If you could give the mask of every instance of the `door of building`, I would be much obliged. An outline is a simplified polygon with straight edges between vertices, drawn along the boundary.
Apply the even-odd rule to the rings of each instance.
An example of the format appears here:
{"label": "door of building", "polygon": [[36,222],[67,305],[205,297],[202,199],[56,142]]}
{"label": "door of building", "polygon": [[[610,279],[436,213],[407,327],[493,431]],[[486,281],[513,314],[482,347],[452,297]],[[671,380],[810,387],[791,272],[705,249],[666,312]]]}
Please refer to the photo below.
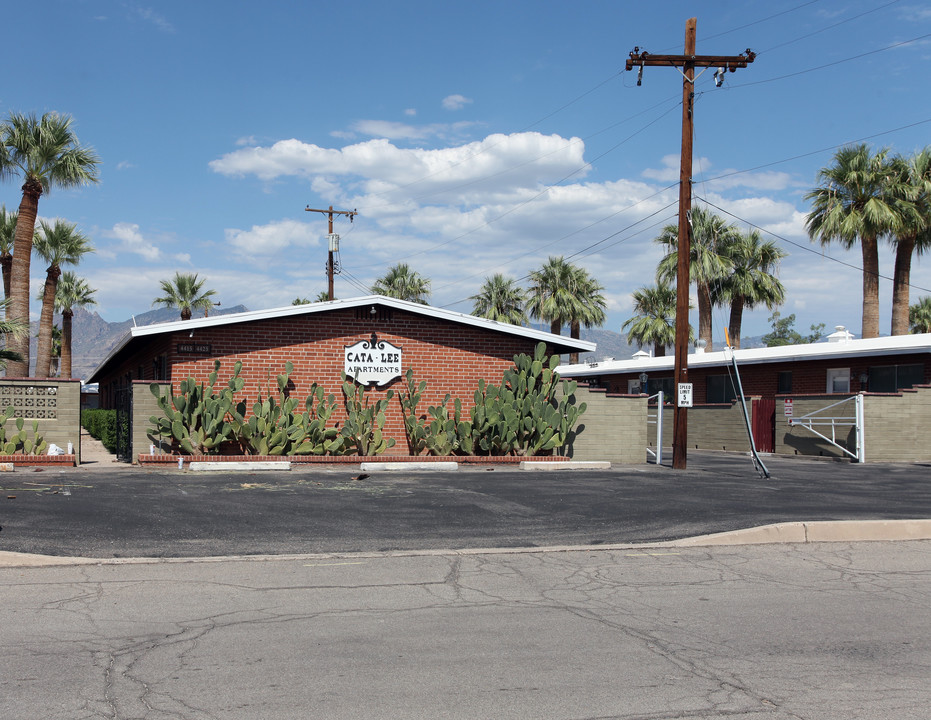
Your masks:
{"label": "door of building", "polygon": [[752,399],[752,414],[751,418],[753,436],[757,451],[771,453],[775,451],[775,400],[772,396]]}

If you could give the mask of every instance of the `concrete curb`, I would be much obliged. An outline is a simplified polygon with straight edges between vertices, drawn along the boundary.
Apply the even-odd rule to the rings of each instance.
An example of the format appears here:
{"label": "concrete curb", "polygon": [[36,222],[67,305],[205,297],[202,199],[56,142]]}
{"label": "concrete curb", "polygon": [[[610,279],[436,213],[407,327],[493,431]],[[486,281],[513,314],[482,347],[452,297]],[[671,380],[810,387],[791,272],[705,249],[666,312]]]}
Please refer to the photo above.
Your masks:
{"label": "concrete curb", "polygon": [[401,461],[397,462],[365,462],[361,463],[361,470],[366,471],[419,471],[442,470],[453,471],[458,470],[459,466],[458,462],[434,462]]}
{"label": "concrete curb", "polygon": [[267,461],[245,462],[224,462],[202,461],[194,461],[187,465],[188,469],[192,471],[261,471],[265,470],[284,471],[292,470],[290,461]]}
{"label": "concrete curb", "polygon": [[611,463],[607,461],[569,461],[556,463],[554,462],[529,461],[522,461],[518,464],[521,470],[547,471],[572,470],[588,470],[611,469]]}
{"label": "concrete curb", "polygon": [[101,558],[67,557],[0,551],[0,568],[68,566],[77,565],[106,565],[226,562],[256,562],[310,560],[341,558],[386,558],[395,557],[536,554],[560,552],[599,552],[625,550],[644,550],[652,548],[691,548],[769,544],[802,544],[824,542],[839,542],[910,541],[931,540],[931,519],[904,520],[789,522],[693,537],[668,542],[542,547],[445,549],[374,552],[344,552],[274,555],[251,555],[156,558]]}

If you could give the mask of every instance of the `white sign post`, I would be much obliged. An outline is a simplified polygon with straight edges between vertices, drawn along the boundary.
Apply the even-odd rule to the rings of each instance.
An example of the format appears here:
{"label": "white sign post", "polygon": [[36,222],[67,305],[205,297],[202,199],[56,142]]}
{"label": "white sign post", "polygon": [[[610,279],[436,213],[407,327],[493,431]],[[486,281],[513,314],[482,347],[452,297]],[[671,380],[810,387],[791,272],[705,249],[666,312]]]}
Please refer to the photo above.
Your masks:
{"label": "white sign post", "polygon": [[381,387],[394,379],[402,376],[402,349],[386,341],[376,340],[373,335],[373,341],[360,341],[344,348],[344,370],[347,376],[354,379],[362,385],[374,384]]}
{"label": "white sign post", "polygon": [[693,401],[693,383],[678,383],[677,400],[677,406],[687,408],[692,407]]}

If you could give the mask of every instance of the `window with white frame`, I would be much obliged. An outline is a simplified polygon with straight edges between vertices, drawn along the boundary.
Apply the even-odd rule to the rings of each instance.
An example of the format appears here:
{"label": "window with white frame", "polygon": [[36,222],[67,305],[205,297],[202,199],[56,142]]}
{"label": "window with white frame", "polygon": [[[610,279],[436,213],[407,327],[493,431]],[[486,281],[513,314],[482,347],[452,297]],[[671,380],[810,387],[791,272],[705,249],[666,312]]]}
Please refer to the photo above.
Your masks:
{"label": "window with white frame", "polygon": [[846,394],[850,392],[850,368],[836,368],[827,370],[827,383],[826,392],[829,394]]}

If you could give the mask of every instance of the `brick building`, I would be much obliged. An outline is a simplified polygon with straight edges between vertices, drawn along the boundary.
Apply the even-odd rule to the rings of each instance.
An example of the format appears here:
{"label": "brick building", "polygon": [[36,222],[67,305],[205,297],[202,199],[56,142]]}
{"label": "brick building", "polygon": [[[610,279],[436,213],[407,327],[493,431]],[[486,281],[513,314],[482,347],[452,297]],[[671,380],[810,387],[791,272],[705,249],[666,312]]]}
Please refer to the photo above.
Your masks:
{"label": "brick building", "polygon": [[[872,456],[887,459],[928,459],[927,448],[915,455],[915,447],[926,448],[926,443],[914,441],[914,432],[925,433],[930,412],[927,387],[931,386],[931,334],[911,335],[857,340],[839,326],[826,343],[734,350],[744,395],[753,400],[749,407],[756,450],[810,454],[837,454],[822,443],[798,439],[806,433],[789,423],[792,402],[800,415],[834,405],[861,393],[865,393]],[[690,447],[714,449],[746,449],[746,434],[741,413],[732,411],[739,392],[733,376],[731,351],[696,352],[688,356],[688,376],[693,390],[688,433]],[[587,390],[609,398],[663,392],[668,404],[675,400],[674,356],[654,357],[639,352],[633,359],[618,361],[613,359],[558,367],[559,374],[585,384]],[[671,442],[671,418],[664,428],[664,445]]]}
{"label": "brick building", "polygon": [[[147,385],[154,381],[171,383],[176,393],[180,381],[190,376],[205,381],[217,359],[221,361],[218,384],[224,387],[237,360],[243,361],[241,375],[246,384],[240,396],[253,402],[261,389],[264,396],[289,360],[293,365],[291,396],[304,399],[315,382],[341,401],[341,372],[360,370],[362,379],[375,379],[369,390],[375,398],[404,387],[403,373],[413,367],[415,380],[428,383],[418,410],[424,413],[429,405],[439,405],[447,392],[470,408],[480,378],[497,384],[517,353],[532,353],[538,342],[546,342],[550,354],[592,351],[595,344],[428,306],[376,296],[217,316],[132,328],[87,380],[99,384],[100,408],[114,408],[129,388],[148,393]],[[400,402],[395,398],[387,415],[386,434],[398,440],[391,454],[407,454]]]}
{"label": "brick building", "polygon": [[[736,358],[745,395],[771,398],[778,395],[845,394],[861,392],[892,393],[918,385],[931,383],[931,334],[910,335],[857,340],[839,326],[826,342],[820,343],[736,350],[732,352]],[[587,382],[590,386],[606,389],[608,393],[637,394],[642,391],[652,395],[660,389],[670,398],[674,390],[674,356],[654,357],[639,354],[633,358],[621,361],[613,360],[560,366],[559,371],[563,376]],[[730,403],[737,395],[729,370],[731,363],[730,351],[696,352],[688,356],[688,372],[695,404]],[[642,384],[642,375],[646,375],[646,388]]]}

